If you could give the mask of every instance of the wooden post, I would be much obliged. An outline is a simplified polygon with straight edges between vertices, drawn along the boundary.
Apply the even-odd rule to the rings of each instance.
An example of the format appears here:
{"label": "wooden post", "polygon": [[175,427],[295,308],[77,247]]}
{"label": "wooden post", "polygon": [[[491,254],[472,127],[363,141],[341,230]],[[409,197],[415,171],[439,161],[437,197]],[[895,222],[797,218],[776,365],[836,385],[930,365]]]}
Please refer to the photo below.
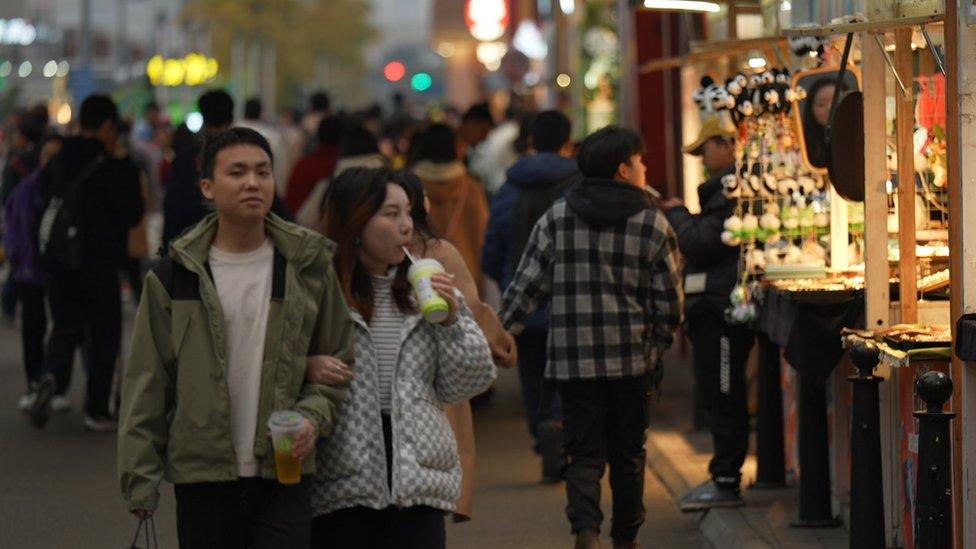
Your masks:
{"label": "wooden post", "polygon": [[918,317],[917,286],[915,218],[915,207],[916,197],[913,135],[914,131],[913,51],[911,47],[912,28],[897,28],[895,32],[895,65],[902,82],[907,86],[907,94],[896,88],[896,113],[897,131],[896,140],[898,167],[898,194],[897,192],[900,261],[899,262],[901,323],[915,323]]}
{"label": "wooden post", "polygon": [[[976,241],[976,224],[963,221],[976,215],[976,186],[973,182],[976,171],[976,154],[963,155],[964,150],[973,151],[976,145],[976,106],[971,99],[976,93],[976,68],[970,60],[976,58],[976,28],[967,25],[968,1],[945,0],[945,43],[947,78],[947,156],[949,203],[949,229],[951,292],[951,319],[953,323],[964,313],[976,312],[976,269],[971,268],[976,259],[976,250],[971,248]],[[976,430],[964,428],[963,424],[976,415],[976,371],[972,365],[963,363],[954,355],[951,374],[956,387],[952,399],[952,410],[961,416],[952,426],[953,454],[954,533],[957,547],[976,547],[976,495],[965,480],[964,471],[972,471],[976,464]]]}
{"label": "wooden post", "polygon": [[[887,180],[885,111],[886,93],[886,65],[879,48],[873,47],[875,39],[872,33],[860,33],[859,42],[868,46],[862,48],[862,91],[864,95],[865,163],[865,272],[866,328],[873,329],[885,327],[890,323],[887,244],[888,240],[887,224],[888,206],[886,187]],[[885,471],[895,471],[893,458],[897,450],[893,435],[897,414],[893,411],[896,400],[893,383],[884,383],[881,388],[881,426],[883,467]],[[899,494],[900,483],[896,479],[901,476],[890,472],[884,485],[885,501],[894,502]],[[897,512],[890,508],[885,516],[886,546],[893,546],[892,534],[898,525],[896,517],[900,517],[900,507]],[[890,373],[878,373],[887,378]]]}

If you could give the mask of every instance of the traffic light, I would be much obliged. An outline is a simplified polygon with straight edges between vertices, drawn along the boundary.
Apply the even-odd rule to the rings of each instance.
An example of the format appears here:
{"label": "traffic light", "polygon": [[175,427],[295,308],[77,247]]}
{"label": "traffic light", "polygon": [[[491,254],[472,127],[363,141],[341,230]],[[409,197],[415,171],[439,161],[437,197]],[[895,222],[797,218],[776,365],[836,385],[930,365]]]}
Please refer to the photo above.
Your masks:
{"label": "traffic light", "polygon": [[397,82],[403,79],[406,73],[406,69],[403,63],[399,61],[391,61],[385,65],[383,71],[384,77],[390,82]]}
{"label": "traffic light", "polygon": [[431,75],[425,72],[419,72],[412,76],[410,84],[412,89],[418,92],[423,92],[431,88],[433,82]]}

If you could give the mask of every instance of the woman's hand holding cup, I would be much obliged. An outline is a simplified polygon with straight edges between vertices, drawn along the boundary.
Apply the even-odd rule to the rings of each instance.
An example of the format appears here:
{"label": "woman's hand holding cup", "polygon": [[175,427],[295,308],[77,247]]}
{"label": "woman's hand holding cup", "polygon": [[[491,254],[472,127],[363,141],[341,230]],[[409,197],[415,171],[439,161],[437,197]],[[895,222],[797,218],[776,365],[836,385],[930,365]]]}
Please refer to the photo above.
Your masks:
{"label": "woman's hand holding cup", "polygon": [[449,313],[447,317],[441,324],[445,326],[451,326],[456,322],[459,308],[459,303],[455,295],[455,285],[453,276],[443,272],[431,275],[430,279],[432,288],[449,304]]}

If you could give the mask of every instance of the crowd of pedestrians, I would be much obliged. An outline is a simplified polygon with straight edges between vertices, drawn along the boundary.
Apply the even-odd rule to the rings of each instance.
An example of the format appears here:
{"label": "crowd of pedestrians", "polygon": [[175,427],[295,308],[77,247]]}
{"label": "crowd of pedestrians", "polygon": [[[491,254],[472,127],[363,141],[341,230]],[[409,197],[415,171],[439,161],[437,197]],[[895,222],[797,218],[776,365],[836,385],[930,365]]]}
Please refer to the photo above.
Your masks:
{"label": "crowd of pedestrians", "polygon": [[[497,369],[517,366],[527,420],[544,483],[566,482],[568,518],[577,548],[599,547],[601,480],[608,466],[614,505],[610,531],[615,547],[633,547],[644,518],[643,487],[649,396],[661,380],[664,356],[684,315],[695,353],[695,370],[715,435],[714,479],[684,500],[685,509],[741,504],[737,489],[748,436],[743,365],[752,341],[747,330],[724,320],[738,258],[720,243],[721,223],[730,205],[719,191],[721,176],[732,169],[732,136],[707,130],[686,153],[702,155],[711,178],[699,189],[703,212],[694,216],[676,200],[660,201],[646,187],[643,142],[638,133],[611,125],[574,143],[572,122],[558,110],[527,114],[511,107],[497,125],[486,103],[438,120],[417,120],[397,96],[392,114],[334,111],[327,93],[315,93],[304,112],[271,121],[259,99],[249,99],[237,124],[231,95],[212,89],[197,99],[203,128],[172,127],[155,102],[131,125],[108,96],[93,95],[82,101],[76,126],[64,135],[51,128],[42,110],[20,111],[10,120],[2,183],[5,249],[11,266],[2,297],[5,316],[20,308],[26,390],[17,405],[38,429],[72,405],[67,397],[75,350],[81,347],[87,380],[83,424],[92,431],[118,431],[118,469],[123,495],[131,511],[145,521],[156,511],[162,480],[174,484],[180,547],[436,548],[445,546],[445,519],[472,521],[476,454],[471,400],[489,395]],[[296,411],[294,440],[282,451],[268,435],[275,411]],[[120,357],[124,287],[138,304],[128,357]],[[285,484],[277,459],[294,459],[301,482]]]}

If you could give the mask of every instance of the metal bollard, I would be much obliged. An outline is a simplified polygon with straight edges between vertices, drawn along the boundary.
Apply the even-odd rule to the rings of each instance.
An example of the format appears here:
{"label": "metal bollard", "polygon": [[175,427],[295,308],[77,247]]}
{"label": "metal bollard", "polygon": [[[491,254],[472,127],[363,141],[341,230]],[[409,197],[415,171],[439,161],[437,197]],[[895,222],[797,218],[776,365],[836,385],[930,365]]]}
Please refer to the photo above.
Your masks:
{"label": "metal bollard", "polygon": [[952,495],[950,459],[951,445],[949,422],[957,414],[943,411],[943,405],[952,395],[953,387],[951,379],[944,373],[937,371],[928,371],[916,381],[916,393],[927,405],[927,409],[913,413],[919,422],[919,458],[915,514],[915,547],[923,549],[940,549],[952,547]]}
{"label": "metal bollard", "polygon": [[883,483],[880,429],[879,386],[883,379],[872,374],[874,367],[878,364],[879,350],[872,341],[851,348],[850,357],[858,371],[857,375],[849,376],[848,381],[852,383],[853,395],[851,439],[851,473],[850,548],[885,548]]}

